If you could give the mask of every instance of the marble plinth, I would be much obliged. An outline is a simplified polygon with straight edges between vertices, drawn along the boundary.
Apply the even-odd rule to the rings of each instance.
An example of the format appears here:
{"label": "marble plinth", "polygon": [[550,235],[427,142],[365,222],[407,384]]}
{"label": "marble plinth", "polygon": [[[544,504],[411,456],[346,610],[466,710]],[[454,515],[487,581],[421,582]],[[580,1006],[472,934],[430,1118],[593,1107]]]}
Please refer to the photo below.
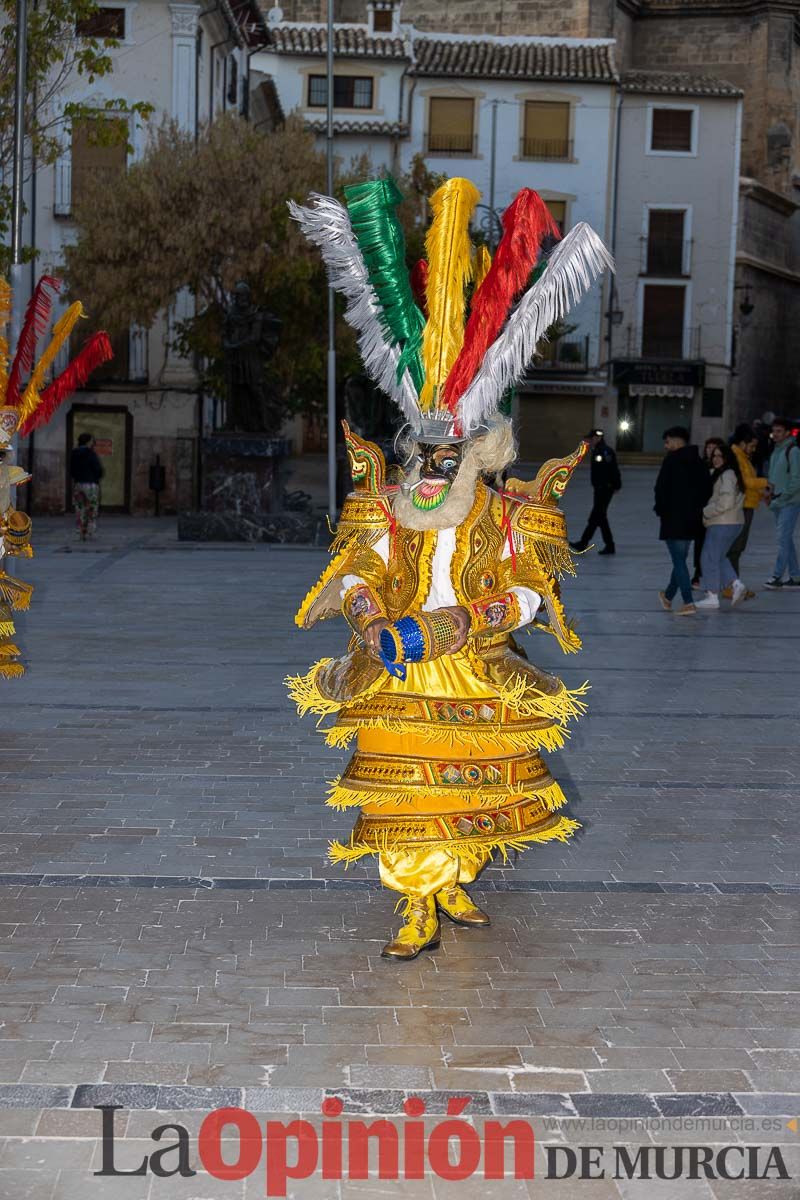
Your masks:
{"label": "marble plinth", "polygon": [[326,544],[329,538],[324,520],[314,514],[289,512],[259,513],[211,512],[182,512],[178,517],[178,539],[184,541],[219,541],[262,542],[288,544]]}

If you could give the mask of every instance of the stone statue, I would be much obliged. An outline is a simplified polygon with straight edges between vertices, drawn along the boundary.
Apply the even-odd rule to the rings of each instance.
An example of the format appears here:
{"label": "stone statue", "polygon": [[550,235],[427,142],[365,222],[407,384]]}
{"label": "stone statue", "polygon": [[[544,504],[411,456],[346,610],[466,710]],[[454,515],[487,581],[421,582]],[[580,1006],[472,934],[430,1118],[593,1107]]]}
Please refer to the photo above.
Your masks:
{"label": "stone statue", "polygon": [[226,389],[226,429],[233,432],[277,434],[283,414],[280,402],[269,382],[266,365],[276,352],[281,325],[280,319],[254,303],[249,285],[240,280],[234,288],[233,301],[225,313],[223,336],[223,353]]}

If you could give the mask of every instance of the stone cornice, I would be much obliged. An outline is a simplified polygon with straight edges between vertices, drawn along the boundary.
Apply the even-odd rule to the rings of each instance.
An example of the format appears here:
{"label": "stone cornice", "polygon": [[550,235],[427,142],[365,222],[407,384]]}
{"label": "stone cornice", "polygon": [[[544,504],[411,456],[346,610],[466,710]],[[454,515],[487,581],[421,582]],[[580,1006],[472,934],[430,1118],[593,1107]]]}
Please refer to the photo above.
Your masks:
{"label": "stone cornice", "polygon": [[689,17],[708,16],[740,16],[771,12],[780,13],[797,18],[800,17],[800,0],[617,0],[618,7],[639,19],[675,16]]}
{"label": "stone cornice", "polygon": [[772,189],[755,179],[747,176],[741,176],[739,183],[740,196],[749,196],[758,202],[778,212],[783,216],[790,217],[800,208],[800,203]]}

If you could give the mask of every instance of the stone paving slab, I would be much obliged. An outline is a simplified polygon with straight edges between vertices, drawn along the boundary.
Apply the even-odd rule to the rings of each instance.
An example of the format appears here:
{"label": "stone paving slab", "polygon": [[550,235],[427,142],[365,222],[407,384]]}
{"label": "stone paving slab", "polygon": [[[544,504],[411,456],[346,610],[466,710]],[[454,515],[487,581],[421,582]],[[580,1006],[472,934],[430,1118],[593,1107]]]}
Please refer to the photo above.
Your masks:
{"label": "stone paving slab", "polygon": [[[263,1120],[319,1119],[324,1097],[341,1097],[347,1119],[397,1116],[409,1096],[425,1098],[429,1132],[452,1098],[469,1095],[472,1121],[525,1119],[538,1136],[537,1181],[404,1181],[408,1197],[536,1197],[798,1199],[797,1135],[788,1124],[800,1114],[800,874],[796,813],[800,760],[795,733],[800,657],[800,596],[764,592],[738,609],[675,622],[656,605],[668,568],[650,515],[653,471],[629,470],[611,511],[620,553],[613,559],[586,556],[564,595],[586,641],[583,655],[564,659],[551,639],[535,638],[529,651],[573,687],[591,678],[590,712],[551,764],[584,828],[572,844],[543,846],[485,870],[476,893],[493,913],[492,932],[445,928],[441,949],[401,967],[378,958],[393,921],[392,904],[365,863],[345,872],[324,862],[328,838],[347,836],[352,818],[323,808],[324,783],[345,760],[289,710],[281,679],[343,644],[335,621],[302,635],[290,621],[300,595],[326,562],[320,549],[176,545],[169,522],[109,522],[92,548],[72,549],[64,522],[43,522],[39,557],[19,568],[38,588],[19,628],[30,672],[10,689],[0,737],[3,806],[0,815],[0,977],[4,989],[0,1051],[0,1200],[264,1196],[263,1170],[247,1180],[97,1178],[99,1102],[121,1103],[116,1128],[126,1163],[140,1162],[154,1124],[175,1118],[195,1136],[206,1110],[240,1103]],[[546,1145],[612,1145],[615,1137],[628,1146],[781,1144],[794,1180],[543,1180]],[[385,1196],[395,1182],[312,1179],[289,1188],[304,1200]],[[759,510],[745,561],[751,585],[772,573],[772,520]],[[582,475],[568,494],[566,508],[574,532],[589,505]]]}

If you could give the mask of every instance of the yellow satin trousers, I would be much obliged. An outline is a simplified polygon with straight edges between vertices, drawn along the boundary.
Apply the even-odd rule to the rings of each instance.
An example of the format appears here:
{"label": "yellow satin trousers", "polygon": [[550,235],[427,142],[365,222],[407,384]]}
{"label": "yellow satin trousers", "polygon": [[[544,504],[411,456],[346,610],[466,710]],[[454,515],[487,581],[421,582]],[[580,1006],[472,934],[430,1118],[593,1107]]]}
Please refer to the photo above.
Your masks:
{"label": "yellow satin trousers", "polygon": [[491,853],[488,849],[481,864],[462,862],[458,856],[441,849],[404,850],[382,852],[379,856],[379,870],[382,883],[387,887],[408,896],[417,897],[431,896],[443,888],[472,882],[490,859]]}

